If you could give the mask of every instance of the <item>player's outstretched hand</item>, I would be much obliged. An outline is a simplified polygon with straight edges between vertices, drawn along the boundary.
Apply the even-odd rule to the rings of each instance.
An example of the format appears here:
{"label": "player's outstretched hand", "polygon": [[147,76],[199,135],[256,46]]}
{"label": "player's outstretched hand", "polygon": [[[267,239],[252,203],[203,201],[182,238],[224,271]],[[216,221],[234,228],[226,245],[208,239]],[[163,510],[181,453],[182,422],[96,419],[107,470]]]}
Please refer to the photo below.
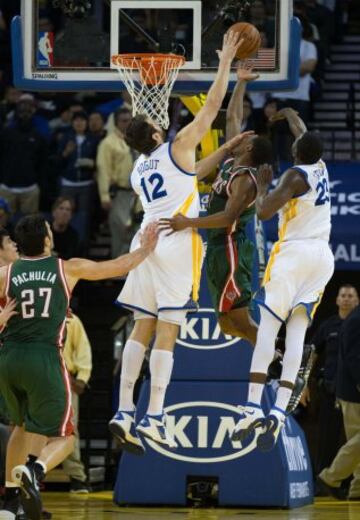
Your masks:
{"label": "player's outstretched hand", "polygon": [[258,169],[258,176],[257,178],[259,187],[260,186],[266,186],[270,185],[273,179],[273,170],[271,165],[267,164],[262,164]]}
{"label": "player's outstretched hand", "polygon": [[140,243],[142,248],[146,249],[150,252],[154,250],[157,244],[159,232],[159,227],[157,221],[156,223],[152,223],[146,226],[146,227],[143,232],[140,236]]}
{"label": "player's outstretched hand", "polygon": [[17,301],[12,299],[8,301],[7,302],[5,306],[0,313],[0,326],[4,325],[8,322],[10,318],[18,314],[19,313],[15,310]]}
{"label": "player's outstretched hand", "polygon": [[226,150],[229,154],[232,150],[238,146],[243,139],[249,136],[255,135],[255,131],[245,131],[247,132],[240,133],[228,141],[223,145]]}
{"label": "player's outstretched hand", "polygon": [[253,63],[249,61],[245,61],[247,62],[238,62],[237,66],[237,70],[236,70],[238,81],[244,81],[246,82],[255,80],[259,77],[259,73],[253,73],[252,71],[253,67]]}
{"label": "player's outstretched hand", "polygon": [[244,39],[240,37],[240,33],[233,31],[228,31],[223,38],[223,43],[222,50],[217,50],[218,58],[219,56],[220,61],[227,61],[231,63],[235,56],[237,51],[243,43]]}
{"label": "player's outstretched hand", "polygon": [[189,227],[189,219],[180,213],[171,218],[161,218],[159,222],[159,226],[161,230],[169,230],[171,231],[165,235],[168,236],[174,233],[174,232],[183,230]]}
{"label": "player's outstretched hand", "polygon": [[270,118],[270,122],[274,122],[286,119],[291,116],[297,116],[298,112],[293,109],[289,107],[285,107],[287,108],[283,108],[278,111]]}

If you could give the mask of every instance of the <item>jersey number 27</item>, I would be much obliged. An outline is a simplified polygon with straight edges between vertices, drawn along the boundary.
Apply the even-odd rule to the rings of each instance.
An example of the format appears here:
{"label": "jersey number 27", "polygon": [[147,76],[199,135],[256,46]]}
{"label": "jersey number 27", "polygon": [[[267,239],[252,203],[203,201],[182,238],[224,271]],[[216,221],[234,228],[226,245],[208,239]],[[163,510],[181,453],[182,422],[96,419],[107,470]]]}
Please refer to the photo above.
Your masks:
{"label": "jersey number 27", "polygon": [[[21,297],[22,301],[21,303],[22,317],[25,319],[35,318],[35,291],[32,289],[26,289],[21,292]],[[49,311],[50,303],[52,292],[52,288],[38,288],[38,295],[36,293],[36,297],[39,296],[43,301],[44,303],[42,312],[40,316],[42,318],[49,318]]]}

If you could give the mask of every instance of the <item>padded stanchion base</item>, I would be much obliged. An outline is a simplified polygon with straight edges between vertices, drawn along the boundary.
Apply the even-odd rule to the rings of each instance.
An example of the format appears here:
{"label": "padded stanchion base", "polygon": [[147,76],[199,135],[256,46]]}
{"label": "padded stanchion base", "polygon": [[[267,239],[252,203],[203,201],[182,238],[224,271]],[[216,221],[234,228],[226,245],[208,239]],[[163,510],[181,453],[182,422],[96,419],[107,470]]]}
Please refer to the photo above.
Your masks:
{"label": "padded stanchion base", "polygon": [[[256,440],[253,435],[243,443],[231,441],[229,435],[238,419],[237,405],[245,403],[247,388],[246,382],[198,382],[185,381],[171,383],[167,396],[166,408],[169,428],[179,445],[176,450],[170,450],[151,441],[144,440],[146,454],[140,458],[124,452],[120,461],[114,495],[115,502],[122,504],[162,504],[183,506],[187,504],[187,483],[194,477],[211,477],[218,482],[218,494],[216,498],[218,506],[299,507],[313,503],[312,471],[306,442],[302,431],[294,419],[288,418],[275,448],[269,453],[261,453],[256,446]],[[149,382],[145,381],[141,390],[136,419],[140,420],[146,409],[149,393]],[[267,412],[273,399],[272,388],[266,387],[263,407]]]}

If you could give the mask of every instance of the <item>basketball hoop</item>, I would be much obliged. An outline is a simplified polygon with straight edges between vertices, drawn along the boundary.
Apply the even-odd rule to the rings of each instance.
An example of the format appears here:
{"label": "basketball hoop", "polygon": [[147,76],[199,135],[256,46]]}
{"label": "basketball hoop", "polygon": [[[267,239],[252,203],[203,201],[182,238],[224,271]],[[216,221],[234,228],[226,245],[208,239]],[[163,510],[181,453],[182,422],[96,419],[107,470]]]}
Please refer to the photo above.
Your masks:
{"label": "basketball hoop", "polygon": [[132,99],[133,113],[133,117],[137,114],[145,114],[152,119],[157,121],[161,127],[167,129],[170,123],[168,113],[169,98],[180,67],[185,63],[185,57],[174,54],[148,54],[138,53],[136,54],[121,54],[112,56],[112,66],[118,70],[121,80],[125,85]]}

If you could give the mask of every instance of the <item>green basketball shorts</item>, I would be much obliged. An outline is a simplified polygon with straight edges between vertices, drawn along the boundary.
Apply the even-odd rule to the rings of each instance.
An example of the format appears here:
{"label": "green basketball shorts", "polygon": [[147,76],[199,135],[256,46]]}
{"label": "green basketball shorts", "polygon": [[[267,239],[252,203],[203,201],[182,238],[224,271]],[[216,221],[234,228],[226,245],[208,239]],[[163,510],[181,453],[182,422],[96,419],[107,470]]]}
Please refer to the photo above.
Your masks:
{"label": "green basketball shorts", "polygon": [[26,431],[50,437],[57,437],[71,435],[74,430],[72,418],[71,395],[70,380],[61,353],[55,345],[29,343],[20,345],[6,343],[0,350],[0,392],[3,396],[10,420],[15,425],[24,426]]}
{"label": "green basketball shorts", "polygon": [[252,266],[254,257],[254,244],[244,236],[238,236],[234,237],[224,235],[224,239],[208,243],[205,261],[208,285],[214,307],[217,314],[223,314],[237,308],[250,306],[252,296],[251,281]]}

